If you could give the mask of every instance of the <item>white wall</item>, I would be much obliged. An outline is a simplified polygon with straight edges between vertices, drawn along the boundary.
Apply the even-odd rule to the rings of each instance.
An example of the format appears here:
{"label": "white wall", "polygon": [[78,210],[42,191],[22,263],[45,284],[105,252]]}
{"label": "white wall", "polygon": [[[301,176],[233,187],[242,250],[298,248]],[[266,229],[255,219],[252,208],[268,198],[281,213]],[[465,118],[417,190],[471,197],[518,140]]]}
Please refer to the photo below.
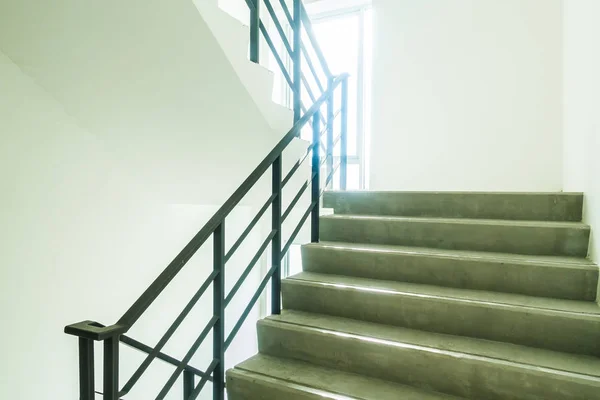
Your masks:
{"label": "white wall", "polygon": [[[293,111],[282,102],[280,88],[274,86],[274,76],[280,74],[279,67],[275,65],[275,60],[270,60],[270,50],[262,35],[260,35],[260,65],[249,61],[250,32],[249,23],[249,9],[245,1],[231,0],[222,0],[218,2],[206,0],[194,0],[194,3],[235,70],[266,120],[274,131],[277,137],[281,137],[290,130],[293,124]],[[261,20],[268,30],[272,30],[271,21],[266,9],[262,6]],[[276,46],[283,46],[280,42],[278,33],[272,32],[271,37]],[[282,47],[280,53],[284,55]],[[275,8],[276,12],[281,9]]]}
{"label": "white wall", "polygon": [[[212,214],[221,203],[277,141],[191,2],[173,1],[85,3],[66,1],[46,5],[29,1],[0,3],[0,51],[0,88],[0,184],[4,190],[0,200],[0,294],[1,334],[0,399],[72,399],[77,397],[77,340],[62,333],[65,325],[90,318],[106,324],[114,323]],[[211,269],[210,246],[201,251],[169,290],[131,332],[133,336],[153,345]],[[255,309],[228,355],[228,367],[255,352],[255,322],[259,315]],[[229,262],[226,276],[229,289],[263,239],[253,235],[235,260]],[[159,362],[129,399],[148,399],[157,393],[148,389],[165,381],[169,369]],[[227,242],[230,246],[255,213],[250,207],[239,207],[228,221]],[[259,275],[252,275],[231,307],[226,322],[229,330],[258,284]],[[181,358],[197,331],[189,328],[166,349]],[[209,295],[188,322],[198,329],[212,312]],[[136,357],[124,349],[123,380],[132,370]],[[199,367],[207,361],[212,342],[207,341],[198,354]]]}
{"label": "white wall", "polygon": [[[110,148],[125,165],[121,173],[138,173],[132,179],[143,182],[152,197],[160,196],[167,201],[181,203],[221,203],[241,182],[283,135],[270,128],[193,3],[187,0],[111,1],[99,3],[70,0],[43,3],[33,0],[24,0],[17,2],[0,2],[0,48],[43,88],[64,105],[66,111]],[[221,163],[225,154],[231,162]]]}
{"label": "white wall", "polygon": [[592,226],[591,257],[600,262],[600,99],[600,45],[600,28],[598,24],[600,17],[600,3],[595,0],[569,0],[564,2],[564,49],[565,53],[564,66],[565,75],[564,82],[564,182],[565,190],[585,192],[585,203],[584,220]]}
{"label": "white wall", "polygon": [[[244,24],[250,26],[250,15],[248,6],[245,1],[229,0],[215,0],[220,8]],[[263,8],[265,15],[268,11],[264,8]]]}
{"label": "white wall", "polygon": [[562,65],[561,0],[431,0],[425,1],[403,0],[373,0],[375,35],[371,188],[405,190],[473,190],[552,191],[562,189],[561,107]]}

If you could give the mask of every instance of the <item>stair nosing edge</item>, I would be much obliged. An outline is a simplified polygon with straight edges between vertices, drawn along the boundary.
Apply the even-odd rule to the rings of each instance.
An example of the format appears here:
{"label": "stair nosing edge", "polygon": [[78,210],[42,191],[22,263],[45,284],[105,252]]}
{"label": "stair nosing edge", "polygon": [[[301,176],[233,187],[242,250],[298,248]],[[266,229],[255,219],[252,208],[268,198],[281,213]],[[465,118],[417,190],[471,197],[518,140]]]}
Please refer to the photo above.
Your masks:
{"label": "stair nosing edge", "polygon": [[[315,286],[343,289],[360,290],[364,292],[379,293],[385,295],[393,295],[427,299],[436,299],[444,301],[461,303],[486,306],[505,309],[516,309],[516,311],[539,311],[540,314],[563,314],[567,317],[574,318],[588,317],[591,319],[600,319],[600,314],[573,311],[563,310],[552,308],[545,308],[534,306],[528,306],[480,300],[467,299],[463,298],[455,297],[434,295],[388,289],[381,289],[363,286],[344,284],[337,284],[308,279],[299,278],[292,276],[282,281],[282,285],[288,283]],[[508,296],[512,293],[500,293]],[[323,275],[337,276],[338,275],[322,274]],[[360,278],[352,277],[355,279],[366,279]],[[558,302],[562,299],[556,299]]]}
{"label": "stair nosing edge", "polygon": [[[366,243],[358,243],[327,241],[315,243],[307,243],[302,246],[309,248],[327,249],[331,248],[335,250],[351,252],[360,252],[384,254],[387,253],[400,256],[432,258],[447,260],[466,261],[479,261],[489,263],[512,263],[522,265],[526,265],[572,269],[580,269],[594,271],[599,267],[587,258],[580,258],[581,262],[562,260],[555,260],[536,259],[536,255],[525,255],[509,253],[488,253],[484,251],[452,250],[428,247],[419,247],[387,245],[385,249],[381,245]],[[451,254],[456,251],[477,253],[472,255],[467,255]],[[524,260],[519,257],[531,257],[531,260]],[[415,250],[402,250],[409,247]],[[551,256],[541,256],[544,257],[553,257]],[[422,250],[429,250],[430,252]]]}
{"label": "stair nosing edge", "polygon": [[293,386],[296,390],[311,391],[315,394],[323,396],[325,398],[324,394],[329,396],[327,398],[333,398],[331,396],[337,396],[332,400],[343,400],[347,399],[352,400],[367,400],[362,397],[357,397],[330,391],[300,383],[299,383],[262,373],[235,366],[232,370],[246,374],[266,378],[267,378],[273,381],[277,381],[285,383],[286,385]]}
{"label": "stair nosing edge", "polygon": [[458,359],[463,359],[467,358],[474,361],[493,363],[521,369],[528,369],[534,372],[558,375],[565,378],[569,377],[600,383],[600,376],[596,376],[546,367],[494,357],[484,356],[468,353],[442,349],[434,347],[422,345],[418,345],[389,339],[381,339],[343,331],[287,321],[283,321],[271,318],[267,318],[259,321],[260,324],[265,324],[273,326],[282,325],[313,331],[324,334],[340,336],[342,334],[350,339],[382,344],[405,349],[411,349],[430,353],[434,353]]}
{"label": "stair nosing edge", "polygon": [[437,217],[424,217],[392,215],[349,214],[333,214],[320,216],[320,220],[387,220],[395,222],[431,223],[446,224],[473,225],[508,226],[538,228],[556,228],[586,230],[591,230],[590,226],[582,221],[549,221],[527,220],[494,219],[478,218],[459,218]]}

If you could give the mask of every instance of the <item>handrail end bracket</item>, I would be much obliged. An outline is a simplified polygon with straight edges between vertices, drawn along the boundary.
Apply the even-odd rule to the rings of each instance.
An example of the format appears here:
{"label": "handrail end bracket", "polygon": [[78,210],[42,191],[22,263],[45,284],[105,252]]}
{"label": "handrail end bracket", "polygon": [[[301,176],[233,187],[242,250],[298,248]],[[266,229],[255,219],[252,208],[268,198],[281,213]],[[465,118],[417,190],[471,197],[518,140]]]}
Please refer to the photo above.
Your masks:
{"label": "handrail end bracket", "polygon": [[104,326],[97,322],[88,320],[66,326],[64,330],[66,334],[96,341],[102,341],[125,333],[128,331],[128,327],[121,325]]}

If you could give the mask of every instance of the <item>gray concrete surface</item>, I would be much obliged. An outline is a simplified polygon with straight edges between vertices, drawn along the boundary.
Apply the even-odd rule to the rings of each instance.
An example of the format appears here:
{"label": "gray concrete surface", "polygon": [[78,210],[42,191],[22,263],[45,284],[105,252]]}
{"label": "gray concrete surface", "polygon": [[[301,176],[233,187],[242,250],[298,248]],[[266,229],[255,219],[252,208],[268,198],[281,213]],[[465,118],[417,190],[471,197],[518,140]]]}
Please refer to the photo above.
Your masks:
{"label": "gray concrete surface", "polygon": [[356,397],[349,397],[338,395],[332,395],[324,391],[276,379],[263,373],[253,373],[238,368],[227,371],[226,380],[228,399],[233,400],[277,400],[281,399],[290,400],[356,400]]}
{"label": "gray concrete surface", "polygon": [[339,276],[310,273],[304,272],[284,281],[282,287],[284,308],[343,317],[434,332],[473,337],[581,354],[600,356],[600,308],[594,303],[552,299],[536,298],[518,295],[466,290]]}
{"label": "gray concrete surface", "polygon": [[399,327],[325,315],[292,310],[284,310],[282,314],[270,318],[281,322],[328,330],[383,340],[398,342],[406,344],[444,350],[481,357],[502,360],[509,360],[513,362],[561,371],[566,371],[600,378],[600,358],[590,356],[566,353],[507,343],[467,337],[443,334]]}
{"label": "gray concrete surface", "polygon": [[314,400],[318,399],[411,400],[473,399],[486,400],[600,400],[600,306],[595,302],[599,268],[586,259],[590,228],[581,223],[582,195],[567,193],[325,193],[324,206],[334,208],[337,215],[321,216],[321,243],[302,246],[303,272],[282,281],[283,314],[258,321],[259,354],[227,371],[227,389],[230,400]]}
{"label": "gray concrete surface", "polygon": [[501,252],[534,255],[549,255],[579,257],[587,257],[590,231],[589,226],[579,223],[515,221],[487,220],[390,217],[335,215],[321,216],[320,225],[320,237],[322,241],[399,245],[444,249]]}
{"label": "gray concrete surface", "polygon": [[427,217],[525,220],[565,221],[578,222],[582,220],[583,194],[579,193],[484,193],[462,192],[395,192],[350,191],[346,192],[325,192],[324,197],[324,207],[334,209],[336,214],[350,214]]}
{"label": "gray concrete surface", "polygon": [[533,296],[578,300],[595,301],[598,282],[598,267],[588,260],[568,257],[528,256],[513,254],[451,250],[396,246],[325,242],[304,245],[301,251],[304,271],[413,283],[459,288],[522,294]]}
{"label": "gray concrete surface", "polygon": [[[395,383],[341,371],[287,358],[278,358],[260,354],[237,366],[229,375],[235,376],[241,372],[253,377],[255,381],[242,383],[240,378],[237,382],[232,382],[236,393],[242,392],[265,393],[268,389],[267,377],[275,381],[276,387],[289,388],[294,388],[305,393],[306,397],[301,398],[312,399],[315,394],[320,398],[379,400],[453,400],[457,397],[446,395]],[[263,398],[276,399],[288,394],[283,391],[279,393],[272,391],[274,397],[246,396],[239,399],[252,399]],[[263,387],[257,388],[256,380]],[[323,397],[323,392],[327,393],[327,397]]]}
{"label": "gray concrete surface", "polygon": [[483,357],[431,347],[412,345],[392,340],[385,340],[336,330],[286,323],[272,317],[258,323],[260,352],[267,355],[304,361],[326,367],[449,394],[470,399],[513,400],[564,400],[599,399],[600,378],[534,366],[503,359]]}

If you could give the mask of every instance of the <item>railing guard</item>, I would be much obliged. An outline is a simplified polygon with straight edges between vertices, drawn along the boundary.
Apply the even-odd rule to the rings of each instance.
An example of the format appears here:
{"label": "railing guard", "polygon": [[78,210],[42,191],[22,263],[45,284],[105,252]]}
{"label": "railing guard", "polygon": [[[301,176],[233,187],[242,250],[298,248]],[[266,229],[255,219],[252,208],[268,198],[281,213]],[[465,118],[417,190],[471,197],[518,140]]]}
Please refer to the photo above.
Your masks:
{"label": "railing guard", "polygon": [[[290,76],[260,17],[260,0],[246,0],[251,14],[250,60],[258,63],[261,55],[259,40],[262,33],[294,94],[295,122],[291,129],[193,238],[114,325],[106,326],[93,321],[83,321],[65,327],[64,332],[79,338],[79,362],[80,400],[94,400],[97,393],[102,395],[104,400],[115,400],[127,395],[154,360],[159,359],[176,367],[155,399],[164,399],[182,374],[183,396],[185,400],[195,400],[208,380],[213,383],[213,400],[223,400],[225,391],[224,354],[267,285],[271,280],[271,314],[279,314],[281,310],[281,261],[310,215],[311,242],[318,242],[320,201],[324,188],[329,187],[340,167],[340,188],[345,191],[347,176],[348,75],[332,76],[312,29],[312,25],[300,0],[293,0],[293,13],[288,10],[284,0],[279,0],[294,33],[292,45],[285,46],[293,63],[293,72]],[[211,238],[213,242],[213,270],[154,347],[149,346],[125,335],[177,275],[201,246]],[[199,333],[192,346],[181,361],[162,352],[165,345],[205,292],[212,288],[213,296],[213,316]],[[226,251],[225,235],[227,217],[270,168],[272,177],[272,184],[270,196],[236,242]],[[271,232],[229,293],[225,293],[225,264],[270,207],[272,221]],[[243,282],[265,251],[271,245],[271,267],[230,332],[225,332],[225,309]],[[282,169],[282,153],[306,125],[312,128],[312,141],[305,155],[299,159],[284,177]],[[119,350],[122,343],[146,354],[146,358],[124,385],[119,387]],[[282,210],[282,189],[296,173],[305,160],[310,158],[312,163],[310,176],[287,209]],[[284,246],[281,225],[310,185],[311,189],[310,204]],[[213,354],[203,371],[189,364],[198,348],[211,332],[213,337]],[[103,343],[103,374],[102,393],[96,390],[94,345],[95,341]],[[302,40],[302,28],[306,31],[327,81],[323,86],[320,78]],[[315,98],[303,74],[301,61],[303,52],[321,94]],[[263,0],[281,35],[285,34],[269,0]],[[302,84],[314,100],[310,108],[306,110],[301,100]],[[334,167],[334,147],[340,143],[340,162]],[[339,89],[342,101],[339,110],[335,110],[334,98]],[[341,117],[341,132],[335,137],[334,120]],[[326,136],[325,155],[321,157],[322,137]],[[326,172],[323,186],[321,168],[325,164]],[[326,116],[320,111],[325,104],[327,108]]]}

